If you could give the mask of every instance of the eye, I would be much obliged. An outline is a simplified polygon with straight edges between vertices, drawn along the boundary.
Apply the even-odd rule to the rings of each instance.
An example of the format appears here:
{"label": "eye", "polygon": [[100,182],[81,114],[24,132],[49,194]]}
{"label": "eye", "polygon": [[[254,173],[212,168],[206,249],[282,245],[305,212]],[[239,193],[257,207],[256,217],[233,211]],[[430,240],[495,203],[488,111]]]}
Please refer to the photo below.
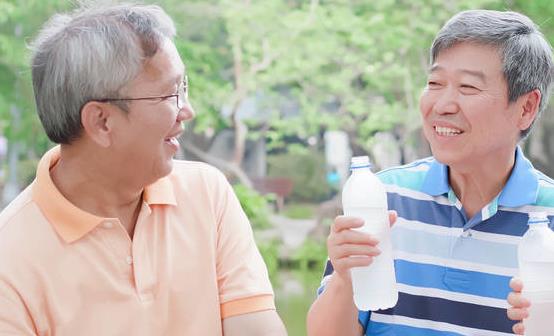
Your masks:
{"label": "eye", "polygon": [[472,85],[467,84],[463,84],[460,86],[460,90],[463,94],[470,95],[477,94],[481,92],[482,91],[478,88]]}
{"label": "eye", "polygon": [[438,89],[442,87],[442,84],[440,82],[433,80],[429,80],[427,83],[427,87],[430,89]]}

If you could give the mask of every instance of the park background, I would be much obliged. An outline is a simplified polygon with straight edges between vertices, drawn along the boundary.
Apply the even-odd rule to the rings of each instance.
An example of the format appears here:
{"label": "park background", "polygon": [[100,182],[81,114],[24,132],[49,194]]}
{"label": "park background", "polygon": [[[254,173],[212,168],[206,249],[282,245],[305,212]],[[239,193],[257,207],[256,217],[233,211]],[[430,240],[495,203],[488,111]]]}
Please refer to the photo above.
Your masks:
{"label": "park background", "polygon": [[[197,113],[196,119],[188,124],[182,137],[180,158],[205,161],[221,169],[233,184],[240,201],[251,220],[258,246],[267,264],[276,293],[277,306],[291,336],[305,335],[305,314],[314,298],[326,257],[325,238],[333,218],[340,213],[340,188],[348,172],[348,161],[351,155],[370,155],[376,170],[430,155],[420,129],[418,99],[425,82],[428,65],[428,49],[435,34],[449,17],[460,10],[477,8],[520,11],[533,19],[550,42],[554,42],[554,0],[497,0],[349,0],[161,0],[144,2],[160,4],[175,20],[178,32],[175,42],[186,65],[190,86],[190,99]],[[36,115],[30,77],[28,45],[42,24],[55,12],[71,10],[78,2],[55,0],[0,0],[0,194],[2,207],[33,180],[36,164],[41,155],[53,145],[46,137]],[[521,145],[536,167],[554,177],[554,112],[551,103],[529,138]]]}

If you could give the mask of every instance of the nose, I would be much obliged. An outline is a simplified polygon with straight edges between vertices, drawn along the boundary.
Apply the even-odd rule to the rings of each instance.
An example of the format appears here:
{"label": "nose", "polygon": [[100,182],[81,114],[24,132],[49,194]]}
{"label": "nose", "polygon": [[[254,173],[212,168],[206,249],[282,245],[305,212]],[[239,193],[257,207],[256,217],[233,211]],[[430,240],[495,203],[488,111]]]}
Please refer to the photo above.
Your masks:
{"label": "nose", "polygon": [[179,110],[177,116],[177,120],[178,122],[187,121],[193,119],[195,115],[195,112],[189,101],[187,99],[184,106],[180,109]]}
{"label": "nose", "polygon": [[433,111],[439,114],[453,114],[459,112],[458,94],[455,90],[448,88],[449,89],[442,90],[439,94],[437,98],[433,107]]}

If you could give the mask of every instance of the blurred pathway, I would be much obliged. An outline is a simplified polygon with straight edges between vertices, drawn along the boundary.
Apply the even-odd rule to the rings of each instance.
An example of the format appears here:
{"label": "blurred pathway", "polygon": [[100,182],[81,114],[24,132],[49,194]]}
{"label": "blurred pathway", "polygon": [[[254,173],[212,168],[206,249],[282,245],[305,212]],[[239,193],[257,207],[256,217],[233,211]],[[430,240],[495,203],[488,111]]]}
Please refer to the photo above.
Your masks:
{"label": "blurred pathway", "polygon": [[293,219],[282,216],[278,214],[272,214],[270,219],[275,225],[276,229],[284,244],[286,248],[291,250],[295,249],[301,245],[305,240],[309,232],[315,227],[316,223],[315,219]]}
{"label": "blurred pathway", "polygon": [[268,239],[279,238],[283,243],[283,247],[285,251],[292,251],[299,247],[306,239],[308,234],[316,225],[316,219],[293,219],[277,214],[270,214],[270,221],[274,224],[274,228],[260,232],[257,235],[258,239]]}

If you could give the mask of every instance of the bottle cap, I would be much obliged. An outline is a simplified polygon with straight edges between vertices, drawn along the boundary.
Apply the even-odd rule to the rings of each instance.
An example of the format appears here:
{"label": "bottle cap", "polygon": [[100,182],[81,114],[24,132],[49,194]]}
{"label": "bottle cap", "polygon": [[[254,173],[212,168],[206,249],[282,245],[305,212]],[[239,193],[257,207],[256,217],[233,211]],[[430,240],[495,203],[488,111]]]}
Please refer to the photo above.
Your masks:
{"label": "bottle cap", "polygon": [[371,164],[368,156],[356,156],[351,158],[351,165],[350,169],[367,168],[371,168]]}

